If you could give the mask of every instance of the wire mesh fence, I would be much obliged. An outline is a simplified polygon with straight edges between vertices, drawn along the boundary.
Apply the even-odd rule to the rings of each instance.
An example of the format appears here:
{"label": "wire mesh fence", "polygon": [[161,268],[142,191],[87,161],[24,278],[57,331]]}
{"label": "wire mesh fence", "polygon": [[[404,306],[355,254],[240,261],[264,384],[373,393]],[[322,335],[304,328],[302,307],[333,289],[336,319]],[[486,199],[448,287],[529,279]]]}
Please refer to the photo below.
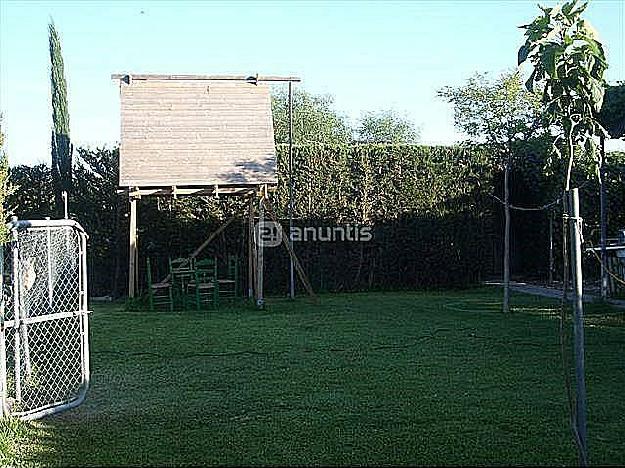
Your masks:
{"label": "wire mesh fence", "polygon": [[78,405],[84,400],[89,380],[89,367],[86,262],[86,235],[78,223],[68,220],[48,220],[44,221],[13,221],[11,225],[11,240],[3,247],[2,301],[0,309],[2,328],[0,335],[0,394],[2,401],[2,412],[26,419],[33,419]]}

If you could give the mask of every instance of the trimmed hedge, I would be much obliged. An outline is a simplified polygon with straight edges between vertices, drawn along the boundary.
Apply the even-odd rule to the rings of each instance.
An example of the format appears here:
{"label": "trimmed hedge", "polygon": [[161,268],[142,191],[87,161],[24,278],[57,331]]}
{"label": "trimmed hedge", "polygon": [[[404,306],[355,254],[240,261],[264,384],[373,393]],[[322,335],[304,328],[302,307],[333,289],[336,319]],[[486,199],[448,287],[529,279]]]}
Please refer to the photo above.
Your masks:
{"label": "trimmed hedge", "polygon": [[[467,285],[489,277],[500,277],[503,224],[502,207],[491,196],[502,192],[502,173],[491,165],[485,153],[461,147],[433,147],[413,145],[346,145],[340,146],[294,146],[295,222],[298,226],[339,226],[347,223],[371,226],[373,236],[370,242],[296,242],[295,248],[315,288],[319,290],[338,290],[432,288]],[[83,224],[89,234],[89,269],[91,294],[96,295],[125,293],[127,275],[128,203],[123,195],[116,196],[118,154],[116,149],[81,150],[74,170],[76,183],[70,201],[70,213]],[[147,197],[139,202],[139,237],[141,280],[145,278],[145,258],[151,257],[157,277],[166,274],[167,258],[187,255],[206,239],[226,218],[245,208],[243,200],[235,198],[196,197],[158,200]],[[548,270],[548,212],[512,212],[512,272],[514,276],[546,278]],[[52,215],[49,167],[41,165],[33,167],[20,166],[11,168],[10,180],[20,188],[7,199],[22,218],[39,218]],[[533,165],[533,170],[518,169],[511,174],[511,202],[521,206],[539,206],[554,198],[557,178],[543,176]],[[617,227],[625,227],[625,153],[611,153],[608,158],[609,225],[613,236]],[[245,216],[217,238],[205,254],[215,254],[225,261],[228,254],[247,255]],[[288,258],[283,248],[267,248],[266,285],[269,293],[285,293],[288,288]],[[278,186],[272,201],[286,228],[288,212],[288,147],[278,146]],[[585,238],[598,242],[598,185],[592,182],[585,185],[581,194],[583,215],[587,224]],[[555,212],[554,233],[556,262],[559,266],[559,215]],[[242,261],[243,277],[247,263]],[[580,182],[587,176],[578,173]]]}
{"label": "trimmed hedge", "polygon": [[[434,147],[410,145],[308,145],[294,147],[294,218],[297,226],[323,226],[366,225],[372,228],[372,241],[296,242],[295,249],[315,288],[328,291],[371,289],[423,288],[468,285],[494,273],[493,250],[498,238],[493,228],[492,208],[493,172],[485,154],[458,147]],[[242,205],[238,199],[198,199],[177,199],[163,211],[156,211],[156,200],[141,202],[139,226],[144,227],[139,240],[143,259],[147,255],[154,259],[159,275],[166,270],[165,257],[188,254],[219,224],[214,217],[223,219]],[[283,248],[266,248],[266,287],[268,292],[279,293],[286,291],[288,283],[288,257]],[[281,145],[278,149],[278,185],[273,201],[277,216],[288,226],[288,147]],[[228,252],[246,256],[243,223],[233,223],[207,252],[224,258]]]}

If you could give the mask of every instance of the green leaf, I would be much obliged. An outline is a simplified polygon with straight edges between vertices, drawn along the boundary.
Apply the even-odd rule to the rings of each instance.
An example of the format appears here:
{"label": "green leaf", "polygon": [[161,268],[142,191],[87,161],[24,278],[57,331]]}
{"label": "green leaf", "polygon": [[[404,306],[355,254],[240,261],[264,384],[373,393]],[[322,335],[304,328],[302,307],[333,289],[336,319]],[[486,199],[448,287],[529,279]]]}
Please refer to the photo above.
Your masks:
{"label": "green leaf", "polygon": [[553,43],[551,43],[543,48],[543,52],[540,58],[542,64],[547,72],[551,78],[556,79],[558,78],[557,69],[557,59],[561,56],[563,51],[560,45]]}
{"label": "green leaf", "polygon": [[527,58],[530,52],[530,47],[526,44],[525,44],[519,48],[518,55],[518,65],[521,65]]}

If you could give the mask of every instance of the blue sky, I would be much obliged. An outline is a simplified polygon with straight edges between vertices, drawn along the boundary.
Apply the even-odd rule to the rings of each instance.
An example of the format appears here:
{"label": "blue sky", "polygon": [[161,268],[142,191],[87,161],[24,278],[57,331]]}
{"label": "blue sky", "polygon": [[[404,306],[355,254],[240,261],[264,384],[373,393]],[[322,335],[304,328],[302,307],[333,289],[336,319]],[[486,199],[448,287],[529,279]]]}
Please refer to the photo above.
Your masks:
{"label": "blue sky", "polygon": [[[337,109],[355,122],[363,111],[393,109],[403,114],[422,128],[422,142],[434,144],[450,143],[462,137],[453,128],[453,110],[436,96],[436,90],[445,85],[459,85],[476,70],[495,74],[516,66],[516,52],[522,41],[522,31],[516,27],[531,20],[538,12],[535,0],[393,1],[386,2],[342,1],[151,1],[27,1],[1,0],[0,5],[0,110],[11,164],[48,162],[51,122],[50,111],[47,24],[52,16],[61,36],[69,94],[72,139],[76,145],[113,145],[119,140],[119,102],[117,85],[109,77],[114,72],[188,74],[272,74],[297,75],[303,78],[302,87],[314,93],[332,93]],[[610,65],[608,81],[625,79],[625,0],[592,0],[587,14],[606,46]]]}

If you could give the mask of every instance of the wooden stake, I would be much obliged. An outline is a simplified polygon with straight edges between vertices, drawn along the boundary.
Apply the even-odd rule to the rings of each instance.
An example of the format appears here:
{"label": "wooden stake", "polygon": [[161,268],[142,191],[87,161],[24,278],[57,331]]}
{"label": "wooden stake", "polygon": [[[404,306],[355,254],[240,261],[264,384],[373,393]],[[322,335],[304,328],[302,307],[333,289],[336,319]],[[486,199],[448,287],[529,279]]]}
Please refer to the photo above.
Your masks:
{"label": "wooden stake", "polygon": [[134,298],[136,293],[137,265],[138,252],[137,245],[137,199],[134,197],[130,197],[130,217],[129,240],[129,259],[128,282],[128,298]]}
{"label": "wooden stake", "polygon": [[254,202],[251,196],[248,209],[248,298],[251,300],[254,296],[254,260],[254,217],[253,219]]}
{"label": "wooden stake", "polygon": [[[289,240],[282,236],[282,241],[290,257],[293,262],[299,277],[307,292],[310,296],[316,299],[316,296],[302,266],[301,265],[290,244]],[[271,218],[274,223],[279,224],[279,222],[275,214],[272,209],[271,205],[269,201],[265,199],[264,202],[267,206],[267,212]]]}

